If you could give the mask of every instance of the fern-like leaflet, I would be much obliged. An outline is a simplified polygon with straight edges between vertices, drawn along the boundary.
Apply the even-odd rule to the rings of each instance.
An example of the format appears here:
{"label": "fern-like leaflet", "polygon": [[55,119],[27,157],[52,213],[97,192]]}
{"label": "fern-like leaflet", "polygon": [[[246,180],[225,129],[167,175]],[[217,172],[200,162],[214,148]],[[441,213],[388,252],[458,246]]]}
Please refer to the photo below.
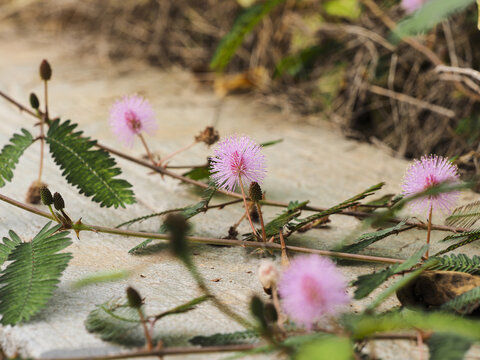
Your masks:
{"label": "fern-like leaflet", "polygon": [[114,159],[105,151],[101,149],[97,150],[91,149],[97,142],[87,137],[82,137],[82,131],[74,132],[77,124],[71,124],[69,120],[62,122],[58,119],[51,124],[47,135],[46,140],[50,147],[50,151],[56,163],[63,170],[63,174],[69,183],[78,187],[80,193],[88,197],[93,196],[92,200],[99,203],[103,207],[125,207],[126,204],[133,204],[135,200],[131,184],[124,180],[116,178],[117,175],[121,174],[121,170],[117,167]]}
{"label": "fern-like leaflet", "polygon": [[450,216],[446,218],[445,223],[446,225],[467,228],[471,228],[480,218],[480,201],[475,201],[477,202],[470,203],[455,209]]}
{"label": "fern-like leaflet", "polygon": [[5,145],[2,150],[0,154],[0,187],[3,187],[6,183],[6,181],[11,181],[13,177],[13,171],[18,163],[19,159],[27,148],[32,144],[34,140],[31,134],[26,130],[22,128],[22,134],[14,134],[10,140],[10,144]]}
{"label": "fern-like leaflet", "polygon": [[432,266],[432,270],[441,270],[461,272],[472,274],[476,274],[480,275],[480,256],[475,255],[471,258],[464,254],[460,254],[456,255],[455,254],[451,254],[440,257],[438,256],[432,257],[433,258],[439,260],[439,264],[433,267]]}
{"label": "fern-like leaflet", "polygon": [[450,235],[440,241],[443,242],[453,240],[458,240],[460,241],[435,254],[435,256],[439,256],[463,246],[467,245],[480,239],[480,230],[474,230],[462,233],[458,233]]}
{"label": "fern-like leaflet", "polygon": [[[60,229],[61,225],[51,227],[48,222],[30,242],[19,243],[9,254],[8,259],[11,263],[1,272],[0,281],[0,311],[2,324],[16,324],[22,321],[27,321],[44,307],[52,296],[62,274],[72,257],[71,253],[58,253],[72,243],[67,236],[68,232],[55,233]],[[9,232],[13,242],[18,242],[19,238],[15,233]]]}

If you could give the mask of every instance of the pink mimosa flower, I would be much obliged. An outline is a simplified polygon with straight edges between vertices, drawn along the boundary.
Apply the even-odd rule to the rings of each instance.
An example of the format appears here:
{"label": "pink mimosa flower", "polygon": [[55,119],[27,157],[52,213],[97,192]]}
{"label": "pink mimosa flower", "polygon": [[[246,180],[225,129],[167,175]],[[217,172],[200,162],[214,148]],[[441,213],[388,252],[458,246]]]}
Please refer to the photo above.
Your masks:
{"label": "pink mimosa flower", "polygon": [[401,5],[401,6],[405,11],[405,12],[409,14],[414,12],[420,8],[427,2],[430,0],[402,0]]}
{"label": "pink mimosa flower", "polygon": [[262,183],[266,171],[265,157],[261,153],[261,147],[247,136],[238,137],[237,135],[232,135],[219,142],[214,150],[214,156],[210,159],[211,163],[212,178],[216,183],[218,187],[233,191],[239,186],[241,181],[244,186],[248,186],[252,182]]}
{"label": "pink mimosa flower", "polygon": [[149,133],[153,133],[157,128],[154,112],[148,101],[139,95],[131,95],[129,96],[125,96],[121,99],[115,102],[110,111],[109,121],[113,131],[120,141],[122,141],[127,147],[132,147],[135,136],[144,132]]}
{"label": "pink mimosa flower", "polygon": [[309,255],[296,257],[285,271],[280,278],[278,285],[278,289],[282,300],[282,309],[292,320],[304,326],[308,329],[311,329],[315,323],[328,316],[335,316],[341,308],[349,303],[350,299],[346,291],[347,281],[331,260],[317,255]]}
{"label": "pink mimosa flower", "polygon": [[[422,156],[420,160],[416,160],[408,167],[404,177],[402,187],[404,196],[407,197],[413,196],[426,190],[430,187],[443,183],[448,183],[455,184],[459,182],[458,168],[447,159],[436,155]],[[450,212],[454,206],[459,196],[459,191],[452,191],[429,196],[422,197],[411,201],[409,204],[411,208],[417,211],[434,210],[439,210],[445,212]]]}

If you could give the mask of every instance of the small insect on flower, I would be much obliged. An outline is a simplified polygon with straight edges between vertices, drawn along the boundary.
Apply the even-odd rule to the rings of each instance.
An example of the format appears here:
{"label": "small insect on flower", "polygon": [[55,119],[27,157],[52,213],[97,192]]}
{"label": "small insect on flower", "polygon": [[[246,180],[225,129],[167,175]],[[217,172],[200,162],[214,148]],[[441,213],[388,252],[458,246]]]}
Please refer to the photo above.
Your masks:
{"label": "small insect on flower", "polygon": [[219,143],[214,150],[214,156],[210,159],[211,165],[212,176],[218,187],[223,188],[227,190],[234,191],[236,187],[240,185],[240,181],[242,181],[242,185],[247,186],[252,182],[262,183],[266,172],[265,156],[261,152],[261,147],[248,137],[244,136],[240,137],[235,135],[226,138]]}
{"label": "small insect on flower", "polygon": [[113,131],[120,141],[122,141],[127,147],[132,147],[135,135],[139,135],[144,132],[147,133],[153,133],[157,128],[154,111],[148,101],[139,95],[133,94],[135,95],[126,96],[116,101],[112,107],[111,106],[109,121]]}
{"label": "small insect on flower", "polygon": [[[455,184],[459,182],[458,168],[447,159],[436,155],[422,156],[420,160],[416,160],[408,167],[404,177],[402,187],[404,196],[407,197],[413,196],[424,191],[433,186],[443,183]],[[459,191],[450,191],[434,195],[427,196],[412,200],[409,204],[412,209],[419,212],[427,210],[438,210],[449,213],[454,206],[459,196]]]}
{"label": "small insect on flower", "polygon": [[282,301],[282,309],[292,320],[304,326],[308,329],[312,329],[313,325],[328,316],[335,316],[341,308],[349,303],[350,299],[346,291],[347,281],[331,260],[317,255],[297,256],[281,276],[278,284],[278,288]]}

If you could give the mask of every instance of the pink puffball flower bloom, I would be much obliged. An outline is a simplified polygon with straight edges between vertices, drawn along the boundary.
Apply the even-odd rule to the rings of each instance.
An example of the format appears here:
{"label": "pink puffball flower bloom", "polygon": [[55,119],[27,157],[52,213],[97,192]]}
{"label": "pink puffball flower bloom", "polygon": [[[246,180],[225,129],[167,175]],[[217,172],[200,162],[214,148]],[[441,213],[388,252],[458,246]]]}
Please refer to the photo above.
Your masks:
{"label": "pink puffball flower bloom", "polygon": [[295,258],[281,276],[278,283],[278,290],[282,300],[282,309],[293,321],[304,326],[311,331],[314,324],[326,317],[331,316],[335,316],[341,308],[350,302],[350,298],[346,291],[347,281],[331,260],[327,258],[316,255],[310,255],[306,256],[300,256]]}
{"label": "pink puffball flower bloom", "polygon": [[232,135],[219,142],[214,150],[214,156],[210,158],[212,178],[216,183],[218,187],[231,191],[235,190],[236,186],[240,186],[240,180],[246,186],[253,182],[261,184],[265,176],[266,170],[265,158],[261,151],[262,148],[247,136],[242,136]]}
{"label": "pink puffball flower bloom", "polygon": [[135,135],[139,135],[144,132],[151,133],[157,129],[154,112],[149,102],[141,96],[134,94],[135,95],[125,96],[115,102],[110,111],[109,122],[114,133],[127,147],[132,147]]}
{"label": "pink puffball flower bloom", "polygon": [[423,6],[428,0],[402,0],[401,5],[401,6],[405,11],[405,12],[409,14],[414,12]]}
{"label": "pink puffball flower bloom", "polygon": [[[427,156],[422,156],[420,160],[415,159],[413,163],[407,169],[403,181],[402,187],[403,191],[402,194],[406,197],[413,196],[426,190],[430,187],[443,183],[455,184],[459,182],[458,168],[446,158],[434,155]],[[451,191],[423,197],[412,200],[409,204],[411,208],[417,211],[434,210],[438,210],[449,213],[454,206],[459,196],[459,191]]]}

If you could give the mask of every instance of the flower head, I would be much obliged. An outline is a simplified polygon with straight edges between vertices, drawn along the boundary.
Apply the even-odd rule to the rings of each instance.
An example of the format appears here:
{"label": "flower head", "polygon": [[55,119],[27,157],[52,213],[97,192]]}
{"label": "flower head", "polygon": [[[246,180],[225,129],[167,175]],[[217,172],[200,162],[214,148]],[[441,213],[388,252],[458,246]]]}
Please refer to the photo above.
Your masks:
{"label": "flower head", "polygon": [[325,316],[331,315],[335,315],[341,307],[349,303],[350,299],[346,291],[347,282],[335,265],[330,259],[318,256],[319,255],[297,256],[291,263],[290,267],[281,275],[278,285],[278,289],[282,300],[282,307],[285,313],[294,321],[305,326],[309,329],[317,322]]}
{"label": "flower head", "polygon": [[402,0],[401,5],[402,8],[409,14],[414,12],[423,6],[423,4],[427,2],[429,0]]}
{"label": "flower head", "polygon": [[212,178],[214,179],[218,186],[227,190],[234,191],[237,185],[240,185],[240,181],[247,186],[252,182],[261,183],[265,175],[266,170],[265,159],[261,152],[261,147],[247,136],[238,137],[237,135],[232,135],[219,142],[214,150],[214,156],[210,159],[211,163]]}
{"label": "flower head", "polygon": [[135,135],[141,134],[142,132],[151,133],[156,130],[157,126],[155,120],[154,112],[148,101],[139,95],[131,95],[129,96],[125,96],[121,99],[116,101],[112,107],[111,106],[109,121],[113,131],[118,138],[128,147],[132,146]]}
{"label": "flower head", "polygon": [[[449,183],[454,184],[459,182],[458,168],[447,159],[436,155],[422,156],[420,160],[414,160],[414,163],[409,166],[404,177],[402,187],[404,196],[408,197],[422,192],[433,186],[443,183]],[[433,210],[440,210],[448,213],[454,205],[460,194],[456,191],[451,191],[423,197],[412,200],[409,204],[413,209],[418,211]]]}

